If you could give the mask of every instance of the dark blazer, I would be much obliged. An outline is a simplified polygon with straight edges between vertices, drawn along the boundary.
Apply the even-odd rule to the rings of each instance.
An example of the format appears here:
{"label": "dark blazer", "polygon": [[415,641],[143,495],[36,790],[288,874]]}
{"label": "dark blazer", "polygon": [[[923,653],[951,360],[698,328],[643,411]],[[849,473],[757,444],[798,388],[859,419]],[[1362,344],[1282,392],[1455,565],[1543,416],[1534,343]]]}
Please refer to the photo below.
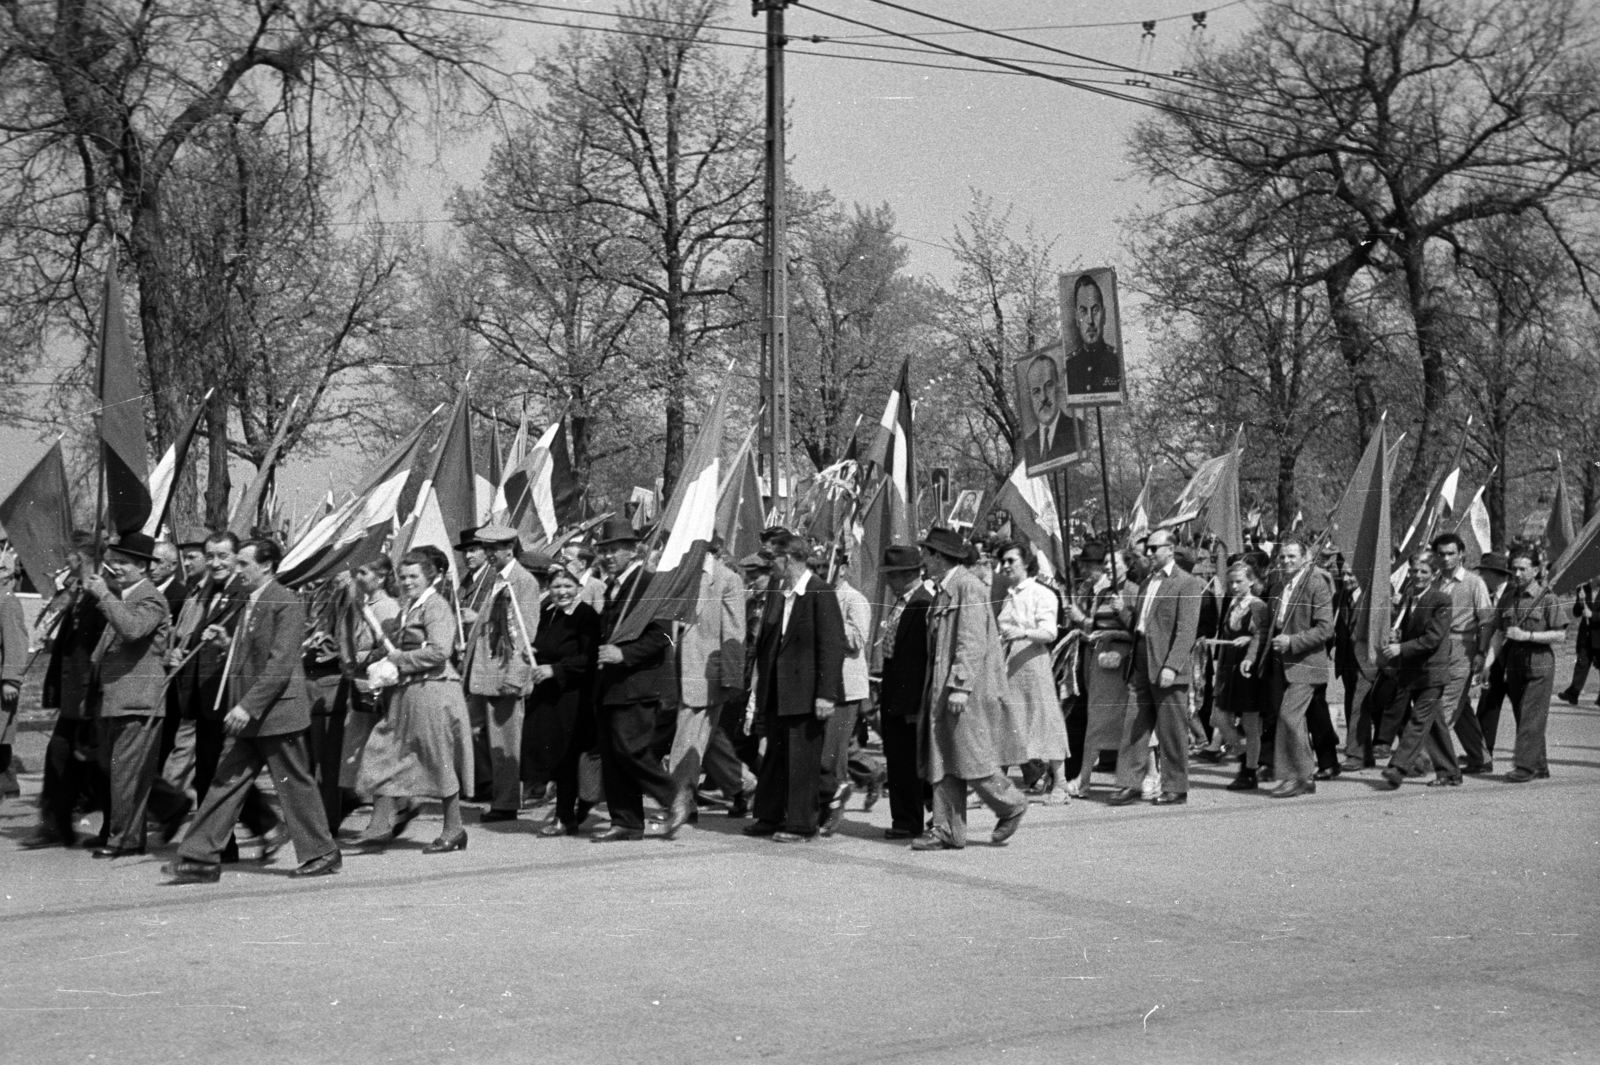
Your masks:
{"label": "dark blazer", "polygon": [[586,692],[595,668],[595,654],[599,645],[602,622],[599,614],[587,604],[579,602],[569,615],[548,601],[542,609],[538,630],[533,642],[534,655],[538,663],[552,668],[553,676],[535,687],[532,698],[536,701],[553,702],[567,693]]}
{"label": "dark blazer", "polygon": [[160,694],[164,688],[166,672],[164,663],[171,626],[171,617],[167,600],[148,579],[143,579],[117,596],[99,600],[99,609],[106,618],[107,626],[94,653],[100,684],[99,714],[103,717],[128,716],[165,716],[165,701]]}
{"label": "dark blazer", "polygon": [[827,699],[836,703],[844,701],[843,668],[845,645],[843,617],[833,588],[813,575],[795,600],[786,631],[783,627],[783,594],[775,587],[769,596],[757,642],[758,708],[763,712],[788,717],[814,714],[817,699]]}
{"label": "dark blazer", "polygon": [[297,594],[271,579],[254,603],[247,602],[241,617],[243,627],[235,632],[228,677],[230,697],[224,709],[238,705],[253,719],[242,736],[275,736],[295,733],[310,728],[310,708],[303,665],[302,646],[305,630],[304,608]]}
{"label": "dark blazer", "polygon": [[219,720],[228,707],[217,708],[217,696],[227,651],[201,639],[205,629],[213,624],[220,624],[231,634],[240,616],[240,608],[247,595],[241,577],[234,575],[223,585],[209,579],[189,595],[180,611],[176,627],[173,646],[186,653],[200,646],[173,678],[171,686],[176,693],[178,706],[185,719]]}
{"label": "dark blazer", "polygon": [[1288,582],[1280,579],[1269,591],[1267,599],[1276,634],[1290,637],[1288,649],[1283,652],[1271,652],[1284,669],[1286,680],[1291,683],[1327,684],[1331,662],[1326,648],[1335,631],[1332,580],[1326,572],[1312,566],[1293,589],[1281,629],[1275,627]]}
{"label": "dark blazer", "polygon": [[170,578],[165,587],[158,589],[167,601],[172,619],[175,623],[182,606],[188,595],[188,588],[180,576],[175,575]]}
{"label": "dark blazer", "polygon": [[879,692],[879,712],[904,717],[915,717],[923,710],[928,664],[928,620],[933,598],[925,586],[918,585],[914,590],[898,621],[894,642],[895,654],[883,660]]}
{"label": "dark blazer", "polygon": [[[1175,686],[1190,685],[1191,653],[1197,638],[1204,584],[1175,563],[1170,577],[1163,577],[1155,592],[1144,634],[1150,684],[1158,686],[1160,671],[1165,667],[1176,674]],[[1129,632],[1137,633],[1146,593],[1154,573],[1145,577],[1131,603],[1124,603],[1123,622]],[[1125,676],[1131,679],[1135,655],[1129,654],[1125,661]]]}
{"label": "dark blazer", "polygon": [[60,622],[50,643],[50,655],[41,695],[41,707],[58,709],[61,719],[82,720],[91,715],[88,703],[93,654],[106,627],[106,617],[99,611],[95,598],[79,589],[69,592]]}
{"label": "dark blazer", "polygon": [[[660,620],[653,620],[637,639],[616,645],[624,658],[621,664],[601,666],[598,671],[598,706],[613,706],[650,701],[671,700],[677,688],[669,630]],[[631,573],[608,600],[601,618],[601,644],[607,644],[623,618],[643,595],[650,575],[641,565]]]}
{"label": "dark blazer", "polygon": [[1408,687],[1419,688],[1446,685],[1450,676],[1450,648],[1449,637],[1452,609],[1451,596],[1435,588],[1431,588],[1415,601],[1404,618],[1399,635],[1399,681]]}

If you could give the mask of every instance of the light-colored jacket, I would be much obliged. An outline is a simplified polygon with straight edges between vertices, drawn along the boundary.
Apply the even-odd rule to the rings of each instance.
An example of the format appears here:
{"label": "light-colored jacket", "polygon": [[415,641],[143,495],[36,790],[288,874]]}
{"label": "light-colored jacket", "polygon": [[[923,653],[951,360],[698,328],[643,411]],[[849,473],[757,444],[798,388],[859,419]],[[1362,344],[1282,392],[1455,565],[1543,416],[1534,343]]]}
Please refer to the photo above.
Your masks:
{"label": "light-colored jacket", "polygon": [[[985,778],[998,771],[998,755],[994,732],[1007,682],[1005,656],[987,586],[965,566],[955,566],[939,585],[929,616],[929,663],[925,714],[919,727],[919,768],[924,779],[935,783],[949,775],[969,780]],[[948,699],[955,692],[967,693],[968,700],[964,710],[953,712]]]}
{"label": "light-colored jacket", "polygon": [[97,664],[101,688],[99,716],[165,716],[165,701],[158,696],[163,686],[166,672],[164,662],[172,623],[168,601],[148,579],[142,579],[118,597],[109,596],[98,601],[98,606],[108,624],[91,658]]}
{"label": "light-colored jacket", "polygon": [[506,572],[484,575],[490,582],[469,633],[464,668],[469,694],[485,696],[525,696],[532,691],[534,663],[531,648],[537,632],[541,594],[538,580],[514,559]]}
{"label": "light-colored jacket", "polygon": [[862,701],[869,697],[869,665],[868,658],[872,628],[872,609],[865,595],[842,578],[836,579],[835,590],[843,616],[846,654],[843,665],[844,698],[846,702]]}
{"label": "light-colored jacket", "polygon": [[690,615],[685,619],[677,642],[681,701],[683,706],[706,707],[721,700],[725,692],[741,690],[744,682],[746,623],[746,596],[743,582],[735,572],[718,558],[707,556],[698,598]]}

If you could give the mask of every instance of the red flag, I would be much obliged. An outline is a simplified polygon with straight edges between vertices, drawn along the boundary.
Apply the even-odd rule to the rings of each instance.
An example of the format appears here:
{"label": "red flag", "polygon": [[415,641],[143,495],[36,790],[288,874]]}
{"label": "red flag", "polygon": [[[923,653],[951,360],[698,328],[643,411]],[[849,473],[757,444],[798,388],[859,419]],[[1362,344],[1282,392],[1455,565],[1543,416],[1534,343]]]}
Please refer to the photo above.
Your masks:
{"label": "red flag", "polygon": [[1387,642],[1392,604],[1390,580],[1391,546],[1390,479],[1393,468],[1388,460],[1386,422],[1382,420],[1372,437],[1333,516],[1331,537],[1356,577],[1364,596],[1356,630],[1358,638],[1367,638],[1369,661],[1375,661],[1376,649]]}
{"label": "red flag", "polygon": [[107,269],[98,362],[97,395],[100,403],[99,428],[107,524],[117,533],[141,531],[153,506],[146,482],[147,456],[143,394],[123,311],[120,284],[113,261]]}
{"label": "red flag", "polygon": [[1574,538],[1574,525],[1565,484],[1564,468],[1559,451],[1557,455],[1556,487],[1545,532],[1546,544],[1549,558],[1560,558]]}
{"label": "red flag", "polygon": [[65,566],[72,527],[70,492],[59,439],[23,478],[0,505],[0,522],[34,588],[47,596],[53,589],[52,575]]}

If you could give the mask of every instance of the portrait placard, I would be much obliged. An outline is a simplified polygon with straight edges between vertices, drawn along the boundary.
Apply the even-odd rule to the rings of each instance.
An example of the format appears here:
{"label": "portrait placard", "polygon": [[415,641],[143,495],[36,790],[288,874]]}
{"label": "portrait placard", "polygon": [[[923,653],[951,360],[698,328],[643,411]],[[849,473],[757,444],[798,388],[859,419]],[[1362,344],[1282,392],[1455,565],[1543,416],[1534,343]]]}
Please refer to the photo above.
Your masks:
{"label": "portrait placard", "polygon": [[1057,343],[1031,352],[1018,359],[1014,367],[1015,401],[1021,424],[1020,451],[1029,477],[1036,477],[1067,466],[1081,458],[1086,447],[1086,435],[1080,418],[1066,407],[1061,343]]}
{"label": "portrait placard", "polygon": [[1125,400],[1124,362],[1115,271],[1107,266],[1059,276],[1059,295],[1065,351],[1064,366],[1064,406],[1120,406]]}

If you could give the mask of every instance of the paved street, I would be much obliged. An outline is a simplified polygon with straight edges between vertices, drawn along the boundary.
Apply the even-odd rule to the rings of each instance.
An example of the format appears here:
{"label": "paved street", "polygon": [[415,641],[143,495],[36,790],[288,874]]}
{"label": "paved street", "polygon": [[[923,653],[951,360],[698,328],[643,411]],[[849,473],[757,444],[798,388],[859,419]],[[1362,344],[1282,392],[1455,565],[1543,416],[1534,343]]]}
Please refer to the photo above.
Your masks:
{"label": "paved street", "polygon": [[[1518,786],[1471,777],[1461,789],[1374,790],[1374,770],[1322,785],[1316,797],[1285,801],[1222,791],[1232,769],[1201,767],[1187,809],[1107,808],[1103,777],[1092,800],[1033,810],[1009,847],[988,847],[989,813],[972,810],[976,844],[963,852],[916,854],[881,839],[889,811],[853,812],[842,838],[789,847],[740,837],[737,822],[709,813],[677,841],[606,845],[534,837],[527,819],[502,832],[473,827],[465,854],[422,856],[439,823],[424,817],[388,855],[349,858],[339,877],[294,883],[287,849],[272,866],[231,865],[219,886],[161,887],[160,855],[105,864],[80,853],[16,851],[35,814],[26,798],[0,806],[1,1061],[696,1062],[1435,1062],[1600,1060],[1600,720],[1591,685],[1583,705],[1552,712],[1552,780]],[[1504,730],[1497,765],[1511,767]]]}

